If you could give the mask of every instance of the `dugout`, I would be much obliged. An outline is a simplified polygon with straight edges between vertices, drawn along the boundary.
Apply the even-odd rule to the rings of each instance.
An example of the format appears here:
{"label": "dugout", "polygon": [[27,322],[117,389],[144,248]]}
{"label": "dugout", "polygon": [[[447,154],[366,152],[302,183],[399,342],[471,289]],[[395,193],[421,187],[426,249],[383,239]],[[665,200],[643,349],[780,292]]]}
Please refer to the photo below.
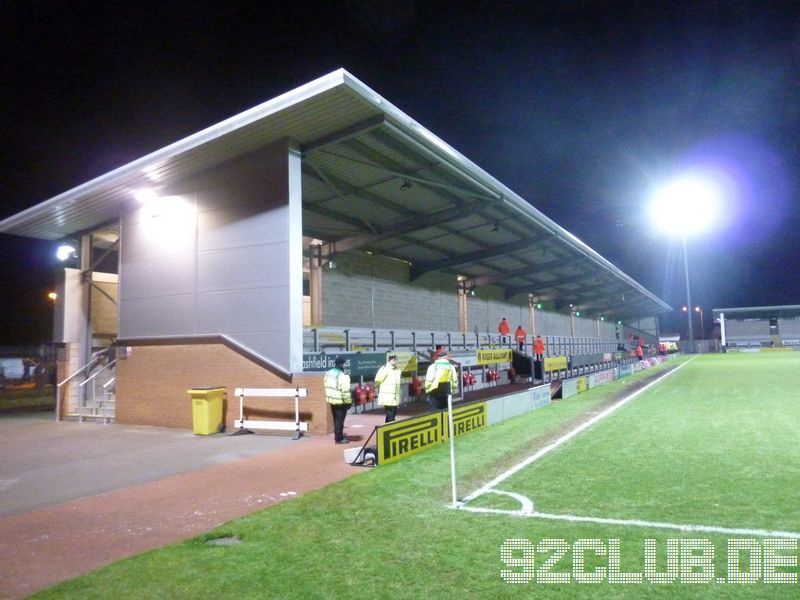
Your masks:
{"label": "dugout", "polygon": [[[452,147],[344,70],[340,69],[0,221],[0,232],[72,244],[74,252],[59,276],[55,340],[59,345],[59,380],[76,375],[64,389],[63,415],[87,404],[85,382],[102,351],[114,341],[114,360],[102,361],[111,386],[114,418],[123,423],[192,427],[188,388],[224,386],[229,401],[236,387],[305,387],[309,393],[300,410],[313,434],[332,429],[319,373],[304,369],[304,354],[314,353],[320,331],[344,341],[348,331],[421,332],[425,335],[494,333],[502,316],[533,333],[614,341],[628,324],[657,336],[657,316],[671,307]],[[294,414],[289,400],[263,407],[266,417]],[[232,427],[236,403],[227,401],[226,425]]]}

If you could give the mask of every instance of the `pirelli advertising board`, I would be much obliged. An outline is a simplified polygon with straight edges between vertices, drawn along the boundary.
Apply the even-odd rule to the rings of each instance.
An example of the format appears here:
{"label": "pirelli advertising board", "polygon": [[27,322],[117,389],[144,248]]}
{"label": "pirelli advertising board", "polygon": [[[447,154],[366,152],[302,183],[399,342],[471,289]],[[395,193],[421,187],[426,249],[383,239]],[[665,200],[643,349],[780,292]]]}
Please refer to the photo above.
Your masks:
{"label": "pirelli advertising board", "polygon": [[[449,438],[447,411],[439,411],[382,425],[377,428],[377,440],[378,464],[390,463],[420,451],[439,444]],[[458,436],[487,426],[485,401],[456,408],[453,412],[454,434]]]}
{"label": "pirelli advertising board", "polygon": [[477,360],[477,364],[481,365],[501,363],[510,363],[512,360],[512,349],[478,349],[476,352]]}

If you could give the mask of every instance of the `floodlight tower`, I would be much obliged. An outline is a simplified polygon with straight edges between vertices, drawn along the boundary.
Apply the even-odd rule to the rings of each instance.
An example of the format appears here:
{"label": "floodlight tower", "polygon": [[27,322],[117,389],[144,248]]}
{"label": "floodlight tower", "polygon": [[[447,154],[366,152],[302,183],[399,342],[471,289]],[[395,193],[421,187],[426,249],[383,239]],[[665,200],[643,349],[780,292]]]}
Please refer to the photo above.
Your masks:
{"label": "floodlight tower", "polygon": [[[692,307],[691,298],[687,244],[687,235],[700,232],[712,223],[719,208],[721,192],[715,181],[709,177],[696,173],[690,173],[674,180],[656,191],[651,204],[651,216],[656,226],[670,234],[681,235],[682,242],[686,291],[686,307]],[[694,352],[694,340],[691,309],[687,309],[689,344],[689,352]]]}

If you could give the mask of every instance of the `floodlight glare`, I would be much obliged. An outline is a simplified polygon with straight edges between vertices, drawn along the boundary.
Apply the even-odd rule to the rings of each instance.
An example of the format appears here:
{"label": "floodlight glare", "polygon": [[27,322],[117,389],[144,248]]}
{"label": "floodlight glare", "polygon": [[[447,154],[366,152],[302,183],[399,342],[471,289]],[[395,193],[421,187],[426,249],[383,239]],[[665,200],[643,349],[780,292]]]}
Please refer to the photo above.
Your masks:
{"label": "floodlight glare", "polygon": [[77,252],[75,247],[69,244],[62,244],[57,248],[56,255],[57,259],[62,262],[66,261],[71,258],[75,256]]}
{"label": "floodlight glare", "polygon": [[147,204],[158,200],[159,198],[158,194],[153,190],[148,188],[145,188],[134,191],[134,196],[139,202],[143,204]]}
{"label": "floodlight glare", "polygon": [[715,220],[720,211],[722,193],[720,187],[711,177],[698,174],[690,174],[673,181],[655,191],[650,207],[651,217],[656,226],[669,233],[683,235],[700,232],[709,227]]}

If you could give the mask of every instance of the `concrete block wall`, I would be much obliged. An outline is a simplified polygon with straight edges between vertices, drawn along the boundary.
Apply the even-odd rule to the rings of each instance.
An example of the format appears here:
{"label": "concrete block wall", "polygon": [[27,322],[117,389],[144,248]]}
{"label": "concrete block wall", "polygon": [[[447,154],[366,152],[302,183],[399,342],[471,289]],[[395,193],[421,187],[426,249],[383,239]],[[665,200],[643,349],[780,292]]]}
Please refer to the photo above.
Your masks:
{"label": "concrete block wall", "polygon": [[[338,254],[335,258],[336,268],[322,270],[324,327],[341,327],[445,331],[459,331],[457,283],[449,275],[442,273],[429,273],[414,282],[410,282],[410,265],[406,262],[359,252]],[[519,324],[530,334],[530,322],[527,295],[519,294],[507,302],[504,297],[504,290],[499,286],[487,285],[475,290],[475,295],[467,295],[467,333],[485,333],[496,334],[498,324],[504,316],[513,332]],[[553,336],[571,336],[570,315],[536,310],[536,333]],[[576,337],[597,337],[597,326],[593,318],[575,317]],[[600,337],[615,340],[615,323],[601,322]]]}
{"label": "concrete block wall", "polygon": [[501,287],[489,285],[477,289],[474,296],[467,296],[467,329],[469,333],[475,332],[497,334],[500,321],[505,317],[509,324],[512,335],[518,325],[522,325],[526,331],[530,328],[527,301],[526,297],[523,304],[516,304],[512,301],[508,303],[504,298],[504,291]]}
{"label": "concrete block wall", "polygon": [[[275,374],[223,344],[203,344],[134,346],[120,352],[117,364],[116,403],[116,423],[147,425],[192,429],[192,402],[186,390],[203,387],[225,387],[226,399],[223,409],[226,427],[230,432],[239,413],[239,402],[234,393],[236,387],[285,388],[303,387],[308,389],[308,397],[300,400],[301,420],[309,422],[309,434],[324,435],[332,431],[333,425],[330,410],[325,400],[321,373],[296,373],[291,379]],[[294,421],[294,398],[255,399],[245,404],[247,418]]]}
{"label": "concrete block wall", "polygon": [[571,336],[571,330],[570,317],[564,314],[538,310],[535,317],[536,323],[536,334],[552,336]]}
{"label": "concrete block wall", "polygon": [[406,262],[359,252],[353,252],[335,256],[336,268],[322,270],[323,321],[325,327],[351,327],[364,328],[434,330],[451,331],[458,330],[457,284],[441,273],[430,273],[410,283],[410,265]]}

